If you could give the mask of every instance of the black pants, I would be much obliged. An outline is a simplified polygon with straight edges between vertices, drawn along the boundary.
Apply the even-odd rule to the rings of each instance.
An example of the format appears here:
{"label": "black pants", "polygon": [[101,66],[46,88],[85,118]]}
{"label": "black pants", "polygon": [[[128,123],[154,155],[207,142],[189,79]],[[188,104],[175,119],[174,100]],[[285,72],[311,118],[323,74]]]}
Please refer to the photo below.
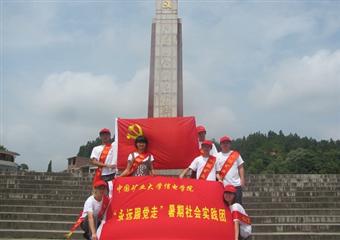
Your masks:
{"label": "black pants", "polygon": [[[89,225],[88,217],[85,217],[84,221],[82,222],[80,226],[81,228],[84,232],[83,237],[88,240],[91,240],[92,233],[91,232]],[[99,227],[100,223],[100,221],[97,221],[95,218],[95,228],[97,229]]]}
{"label": "black pants", "polygon": [[235,202],[241,204],[242,206],[242,188],[241,186],[237,186],[236,189],[236,197]]}

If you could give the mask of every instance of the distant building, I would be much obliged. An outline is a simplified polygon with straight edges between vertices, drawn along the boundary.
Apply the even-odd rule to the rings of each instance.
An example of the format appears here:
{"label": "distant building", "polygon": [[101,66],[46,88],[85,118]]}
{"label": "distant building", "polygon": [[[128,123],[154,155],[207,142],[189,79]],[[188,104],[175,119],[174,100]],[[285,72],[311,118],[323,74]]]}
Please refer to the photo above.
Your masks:
{"label": "distant building", "polygon": [[76,156],[74,156],[69,158],[68,159],[68,165],[67,172],[75,174],[81,176],[86,176],[95,171],[96,167],[90,164],[89,160],[91,160],[88,158]]}
{"label": "distant building", "polygon": [[0,151],[0,171],[14,171],[18,170],[18,166],[15,162],[15,157],[18,156],[19,156],[19,154],[14,152],[9,151],[5,151],[4,150]]}

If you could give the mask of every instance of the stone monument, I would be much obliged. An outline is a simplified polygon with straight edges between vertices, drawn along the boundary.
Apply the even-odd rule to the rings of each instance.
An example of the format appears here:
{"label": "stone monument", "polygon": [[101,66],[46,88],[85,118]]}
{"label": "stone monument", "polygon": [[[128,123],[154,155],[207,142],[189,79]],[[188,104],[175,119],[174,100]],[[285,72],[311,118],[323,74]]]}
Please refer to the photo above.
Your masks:
{"label": "stone monument", "polygon": [[182,30],[181,21],[178,17],[178,0],[156,0],[156,14],[152,24],[151,47],[149,86],[148,113],[148,117],[170,117],[183,116],[183,95],[182,62]]}

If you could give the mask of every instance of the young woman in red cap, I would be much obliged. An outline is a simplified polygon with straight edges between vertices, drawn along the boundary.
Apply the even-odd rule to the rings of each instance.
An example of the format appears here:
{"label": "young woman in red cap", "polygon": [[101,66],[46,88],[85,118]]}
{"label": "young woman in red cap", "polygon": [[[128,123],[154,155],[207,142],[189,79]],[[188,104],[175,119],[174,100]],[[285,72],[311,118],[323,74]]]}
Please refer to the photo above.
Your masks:
{"label": "young woman in red cap", "polygon": [[84,231],[84,235],[83,233],[84,238],[93,240],[97,240],[96,232],[101,220],[108,205],[110,199],[106,195],[107,187],[107,183],[102,180],[98,180],[93,185],[93,193],[85,202],[82,214],[80,219],[82,219],[82,223],[80,225]]}
{"label": "young woman in red cap", "polygon": [[228,206],[230,209],[234,223],[235,235],[235,240],[242,240],[249,239],[250,236],[252,231],[251,222],[250,218],[249,217],[244,209],[241,204],[235,202],[236,194],[236,188],[232,185],[226,185],[225,188],[223,198],[225,202]]}
{"label": "young woman in red cap", "polygon": [[153,155],[148,152],[147,153],[147,148],[148,142],[146,137],[142,136],[138,136],[135,140],[135,143],[136,151],[131,153],[128,157],[128,163],[126,169],[121,173],[120,177],[127,176],[142,176],[155,175],[154,172],[153,163],[154,159]]}

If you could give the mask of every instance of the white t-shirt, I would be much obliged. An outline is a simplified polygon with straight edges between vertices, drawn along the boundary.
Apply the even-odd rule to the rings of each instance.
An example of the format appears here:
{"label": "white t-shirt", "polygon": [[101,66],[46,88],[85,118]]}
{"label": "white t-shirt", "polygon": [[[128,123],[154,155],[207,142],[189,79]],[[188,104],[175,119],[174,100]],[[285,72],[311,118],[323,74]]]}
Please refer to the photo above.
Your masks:
{"label": "white t-shirt", "polygon": [[[210,154],[216,157],[218,153],[217,149],[214,143],[212,145],[212,149],[210,150]],[[199,149],[201,149],[202,142],[199,141]]]}
{"label": "white t-shirt", "polygon": [[[246,224],[241,221],[237,219],[232,220],[235,221],[233,222],[238,221],[240,224],[240,236],[244,238],[246,238],[250,236],[252,231],[252,229],[251,225]],[[237,211],[243,214],[244,215],[248,216],[246,212],[242,206],[238,203],[234,203],[230,208],[231,213],[234,213],[232,212]]]}
{"label": "white t-shirt", "polygon": [[[196,178],[197,180],[200,176],[207,162],[208,158],[208,157],[199,156],[195,158],[190,165],[189,168],[196,172]],[[216,161],[214,165],[214,166],[211,170],[206,180],[211,181],[216,181]]]}
{"label": "white t-shirt", "polygon": [[[117,164],[117,160],[114,153],[115,153],[116,149],[115,144],[112,143],[112,146],[106,158],[105,163],[110,165],[115,164],[115,165]],[[91,154],[91,159],[93,158],[99,161],[100,157],[101,154],[104,148],[104,145],[101,145],[94,147]],[[112,174],[116,172],[116,169],[106,168],[108,167],[103,167],[102,170],[102,176],[108,175]]]}
{"label": "white t-shirt", "polygon": [[92,194],[85,202],[84,206],[83,211],[82,217],[86,217],[88,214],[88,212],[92,212],[94,217],[97,218],[99,213],[101,209],[102,203],[103,200],[99,201],[96,200]]}
{"label": "white t-shirt", "polygon": [[[244,162],[241,156],[239,156],[237,160],[234,163],[224,178],[223,181],[224,186],[225,186],[230,184],[234,186],[239,186],[241,185],[241,181],[240,176],[238,171],[238,167],[244,163]],[[232,152],[232,151],[227,152],[229,153],[225,153],[219,152],[217,156],[217,170],[218,172],[221,171],[224,164],[227,159]]]}
{"label": "white t-shirt", "polygon": [[[154,159],[153,155],[150,154],[150,156],[144,159],[143,162],[145,162],[149,160],[150,160],[151,162],[155,160]],[[130,153],[128,157],[128,161],[132,161],[133,159],[132,153]],[[135,159],[137,156],[139,156],[139,153],[137,152],[133,152],[134,156]]]}

